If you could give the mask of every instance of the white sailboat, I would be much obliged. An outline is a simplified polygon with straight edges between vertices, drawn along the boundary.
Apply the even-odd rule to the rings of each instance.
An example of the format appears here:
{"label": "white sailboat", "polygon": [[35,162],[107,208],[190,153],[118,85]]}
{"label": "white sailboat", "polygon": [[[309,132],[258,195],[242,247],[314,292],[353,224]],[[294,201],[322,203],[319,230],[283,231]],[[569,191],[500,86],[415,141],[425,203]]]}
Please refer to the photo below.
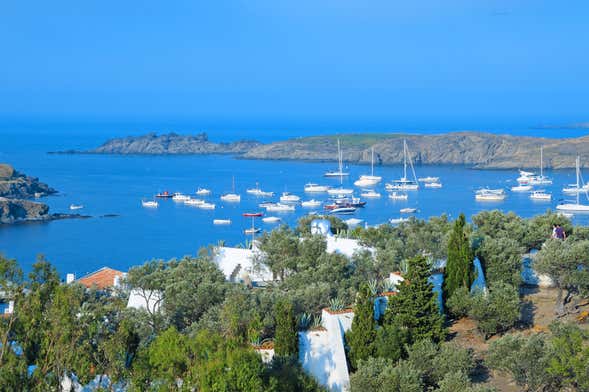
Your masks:
{"label": "white sailboat", "polygon": [[296,195],[292,194],[288,192],[283,192],[283,193],[279,199],[281,203],[296,203],[300,202],[300,197]]}
{"label": "white sailboat", "polygon": [[477,191],[475,195],[475,200],[480,201],[502,201],[507,197],[503,189],[491,189],[485,188]]}
{"label": "white sailboat", "polygon": [[307,208],[315,208],[321,206],[322,202],[314,199],[310,199],[312,200],[303,201],[301,204],[302,207]]}
{"label": "white sailboat", "polygon": [[295,210],[295,206],[291,204],[290,205],[286,204],[279,203],[275,203],[273,204],[268,205],[264,208],[269,212],[294,212]]}
{"label": "white sailboat", "polygon": [[[408,150],[406,140],[403,140],[404,146],[403,152],[404,158],[404,174],[402,178],[395,180],[390,184],[386,184],[385,188],[390,191],[391,190],[399,190],[403,191],[414,190],[419,190],[419,185],[417,181],[413,164],[411,158],[408,159]],[[408,179],[407,174],[407,163],[409,163],[413,176],[413,180]]]}
{"label": "white sailboat", "polygon": [[552,195],[543,190],[536,190],[530,193],[530,199],[535,200],[546,201],[550,201],[552,197]]}
{"label": "white sailboat", "polygon": [[229,219],[214,219],[213,222],[214,225],[229,225],[231,224],[231,220]]}
{"label": "white sailboat", "polygon": [[375,185],[381,182],[383,177],[379,176],[375,176],[374,173],[374,149],[372,146],[371,151],[371,174],[369,175],[361,175],[358,180],[354,181],[354,185],[360,187],[367,187]]}
{"label": "white sailboat", "polygon": [[543,145],[540,148],[540,175],[536,175],[535,173],[526,171],[520,170],[520,176],[517,180],[520,185],[550,185],[554,182],[548,177],[543,175],[543,169],[544,166],[543,161]]}
{"label": "white sailboat", "polygon": [[381,196],[382,195],[374,190],[366,190],[361,193],[361,195],[362,197],[367,198],[380,198]]}
{"label": "white sailboat", "polygon": [[148,201],[142,200],[142,207],[151,208],[157,208],[159,204],[157,201]]}
{"label": "white sailboat", "polygon": [[256,187],[254,188],[250,188],[246,190],[246,193],[261,197],[270,197],[274,196],[274,192],[264,191],[259,187],[259,183],[256,182]]}
{"label": "white sailboat", "polygon": [[192,199],[192,198],[185,201],[184,202],[185,205],[194,206],[198,206],[204,203],[205,203],[205,201],[200,199]]}
{"label": "white sailboat", "polygon": [[514,192],[528,192],[532,190],[533,189],[532,185],[525,185],[521,184],[513,187],[511,187],[511,191]]}
{"label": "white sailboat", "polygon": [[204,188],[198,188],[196,192],[197,195],[204,196],[209,195],[211,194],[211,190]]}
{"label": "white sailboat", "polygon": [[389,199],[394,200],[408,200],[408,195],[404,193],[391,192],[389,195]]}
{"label": "white sailboat", "polygon": [[425,182],[424,187],[429,188],[431,188],[438,189],[443,187],[442,183],[438,182]]}
{"label": "white sailboat", "polygon": [[240,195],[235,193],[235,184],[234,177],[232,177],[232,191],[233,192],[224,194],[219,198],[223,201],[228,202],[240,202]]}
{"label": "white sailboat", "polygon": [[304,187],[304,191],[308,193],[323,193],[328,191],[330,187],[326,185],[321,185],[314,183],[307,183]]}
{"label": "white sailboat", "polygon": [[173,201],[178,202],[184,202],[188,200],[190,200],[190,196],[182,194],[183,193],[175,193],[172,198]]}
{"label": "white sailboat", "polygon": [[337,141],[338,147],[338,170],[336,171],[328,171],[324,173],[325,178],[326,177],[336,177],[349,176],[349,173],[343,171],[343,155],[341,149],[340,142],[339,138]]}
{"label": "white sailboat", "polygon": [[[589,205],[580,204],[579,196],[580,192],[576,192],[576,202],[574,203],[570,202],[561,204],[555,208],[560,211],[577,212],[589,212]],[[576,189],[582,189],[581,183],[582,181],[580,171],[580,158],[581,157],[577,156],[576,161]]]}

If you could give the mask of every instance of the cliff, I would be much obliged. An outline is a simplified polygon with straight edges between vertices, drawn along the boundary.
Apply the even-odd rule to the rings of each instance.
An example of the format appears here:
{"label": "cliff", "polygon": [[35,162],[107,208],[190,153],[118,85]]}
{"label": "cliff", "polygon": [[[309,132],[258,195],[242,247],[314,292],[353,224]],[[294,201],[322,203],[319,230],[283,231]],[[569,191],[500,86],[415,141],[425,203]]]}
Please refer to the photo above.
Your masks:
{"label": "cliff", "polygon": [[56,190],[53,189],[46,184],[40,182],[38,178],[31,177],[18,172],[10,165],[0,163],[0,197],[11,198],[21,198],[23,199],[44,196],[56,193]]}

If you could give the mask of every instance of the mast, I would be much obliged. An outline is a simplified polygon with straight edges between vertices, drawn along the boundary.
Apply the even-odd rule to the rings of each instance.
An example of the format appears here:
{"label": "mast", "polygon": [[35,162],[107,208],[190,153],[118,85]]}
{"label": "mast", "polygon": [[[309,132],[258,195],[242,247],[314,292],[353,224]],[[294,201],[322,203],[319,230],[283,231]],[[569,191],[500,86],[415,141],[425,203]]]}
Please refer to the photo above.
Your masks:
{"label": "mast", "polygon": [[340,177],[340,186],[343,185],[343,158],[341,150],[340,141],[340,139],[338,139],[338,165]]}
{"label": "mast", "polygon": [[540,163],[540,179],[543,180],[543,146],[541,146]]}
{"label": "mast", "polygon": [[374,147],[372,147],[371,152],[371,176],[374,176]]}
{"label": "mast", "polygon": [[235,185],[234,176],[232,176],[232,193],[235,194]]}
{"label": "mast", "polygon": [[403,177],[406,181],[407,177],[407,146],[405,138],[404,141],[404,177]]}
{"label": "mast", "polygon": [[580,162],[580,157],[578,156],[577,155],[576,164],[576,204],[579,205],[580,183],[579,184]]}

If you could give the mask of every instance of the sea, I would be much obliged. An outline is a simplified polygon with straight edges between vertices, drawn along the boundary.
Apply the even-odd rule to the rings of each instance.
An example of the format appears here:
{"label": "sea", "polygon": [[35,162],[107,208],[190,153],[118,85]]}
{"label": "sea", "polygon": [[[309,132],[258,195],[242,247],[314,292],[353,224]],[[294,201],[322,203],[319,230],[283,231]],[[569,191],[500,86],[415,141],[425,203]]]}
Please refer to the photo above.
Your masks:
{"label": "sea", "polygon": [[[169,259],[198,254],[199,249],[222,242],[230,246],[246,245],[252,238],[243,232],[253,224],[251,218],[242,217],[242,213],[262,211],[257,204],[269,200],[276,201],[282,192],[294,193],[304,200],[313,198],[325,201],[328,195],[304,194],[303,187],[310,182],[339,187],[340,179],[323,178],[323,172],[336,168],[336,163],[284,161],[246,160],[227,155],[175,156],[61,155],[46,152],[72,149],[81,150],[94,148],[109,138],[143,134],[149,131],[187,133],[197,133],[203,130],[193,127],[164,128],[156,124],[44,122],[0,122],[0,161],[12,164],[17,170],[38,178],[60,192],[40,200],[48,204],[51,212],[70,213],[70,204],[81,204],[85,208],[75,211],[92,217],[88,219],[73,219],[0,226],[0,253],[7,257],[16,259],[25,271],[29,271],[37,256],[42,254],[56,266],[61,275],[72,273],[81,276],[105,266],[125,271],[150,259]],[[444,188],[410,192],[408,201],[389,200],[383,183],[401,177],[402,165],[375,167],[375,173],[385,180],[374,188],[382,194],[381,199],[368,199],[365,207],[342,219],[357,218],[363,221],[362,225],[376,225],[401,216],[400,208],[417,207],[416,217],[424,219],[446,213],[451,219],[462,213],[470,216],[484,210],[498,209],[529,217],[553,208],[565,198],[560,191],[563,185],[575,182],[574,170],[549,171],[545,174],[554,178],[554,184],[544,188],[554,194],[552,202],[532,202],[527,194],[509,193],[504,202],[476,202],[474,192],[481,187],[508,189],[516,184],[517,170],[477,170],[454,166],[415,166],[417,177],[439,176]],[[252,139],[268,142],[318,134],[337,134],[337,129],[280,130],[232,127],[206,130],[212,141],[232,141],[242,139]],[[195,191],[200,187],[211,189],[212,195],[205,198],[217,205],[211,212],[160,198],[159,208],[143,208],[141,199],[151,200],[160,191],[183,192],[196,198]],[[490,129],[494,133],[550,137],[577,137],[589,132],[575,129],[551,130],[544,129],[500,130]],[[306,209],[298,206],[294,213],[266,213],[281,218],[281,224],[295,225],[300,217],[318,209]],[[369,174],[370,166],[348,165],[350,176],[343,179],[343,187],[353,188],[353,182],[360,174]],[[233,178],[236,192],[241,194],[241,203],[220,202],[219,195],[232,190]],[[274,198],[260,198],[245,193],[246,189],[255,187],[257,182],[262,190],[275,192]],[[279,224],[268,224],[256,219],[254,225],[268,232]],[[589,225],[589,216],[574,216],[574,224]],[[213,225],[213,219],[230,219],[232,224],[224,226]],[[411,130],[410,133],[443,133],[444,129],[432,130]]]}

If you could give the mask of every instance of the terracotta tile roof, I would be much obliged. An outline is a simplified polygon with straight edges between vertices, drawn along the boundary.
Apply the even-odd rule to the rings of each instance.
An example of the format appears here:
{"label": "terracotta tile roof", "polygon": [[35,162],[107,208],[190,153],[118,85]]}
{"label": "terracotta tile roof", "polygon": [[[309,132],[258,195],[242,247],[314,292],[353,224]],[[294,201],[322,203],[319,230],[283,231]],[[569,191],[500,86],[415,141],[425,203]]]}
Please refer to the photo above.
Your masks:
{"label": "terracotta tile roof", "polygon": [[77,280],[77,282],[89,288],[95,285],[99,289],[103,289],[114,286],[114,280],[116,276],[123,277],[123,272],[106,267],[103,267],[97,271],[89,274]]}

